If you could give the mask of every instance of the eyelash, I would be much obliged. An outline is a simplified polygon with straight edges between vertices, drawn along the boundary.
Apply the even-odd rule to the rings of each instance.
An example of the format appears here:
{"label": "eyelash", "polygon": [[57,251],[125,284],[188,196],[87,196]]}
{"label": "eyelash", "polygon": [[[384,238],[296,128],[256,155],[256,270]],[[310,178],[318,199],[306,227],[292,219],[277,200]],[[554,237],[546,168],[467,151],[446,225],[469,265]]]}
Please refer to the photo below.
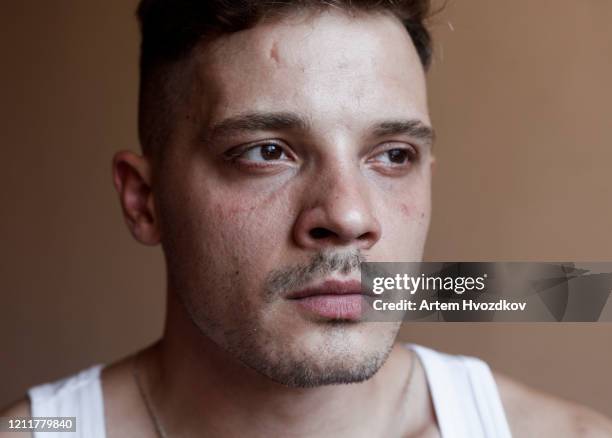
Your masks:
{"label": "eyelash", "polygon": [[[275,146],[281,149],[281,153],[290,158],[290,160],[293,154],[289,153],[288,148],[283,144],[275,140],[268,140],[264,142],[237,147],[225,153],[225,158],[233,163],[237,163],[244,155],[250,151],[267,146]],[[373,158],[375,158],[383,154],[387,154],[392,151],[401,151],[406,153],[407,164],[390,163],[386,166],[396,168],[405,167],[416,162],[420,156],[417,148],[410,144],[401,142],[406,146],[394,147],[389,147],[377,153]],[[260,161],[246,160],[248,163],[241,163],[255,167],[266,167],[270,165],[264,160]],[[289,161],[285,159],[283,160],[280,159],[276,160],[270,160],[270,163],[276,163],[280,161]],[[387,144],[393,145],[399,142],[388,142]],[[373,160],[368,158],[368,161]]]}
{"label": "eyelash", "polygon": [[[288,153],[287,149],[284,145],[277,141],[271,140],[267,140],[267,141],[255,144],[251,144],[244,146],[240,146],[229,151],[225,153],[225,158],[232,162],[237,162],[243,155],[252,150],[266,146],[275,146],[281,149],[282,153],[287,156],[291,156],[293,154]],[[266,166],[268,165],[261,162],[250,161],[250,165],[257,166]]]}
{"label": "eyelash", "polygon": [[[374,157],[377,157],[383,154],[388,153],[392,151],[401,151],[406,153],[406,159],[408,163],[414,163],[418,160],[419,156],[418,149],[412,145],[406,143],[402,143],[407,146],[396,147],[389,147],[377,153]],[[391,167],[398,167],[402,166],[402,164],[392,164]],[[393,144],[393,142],[390,143]]]}

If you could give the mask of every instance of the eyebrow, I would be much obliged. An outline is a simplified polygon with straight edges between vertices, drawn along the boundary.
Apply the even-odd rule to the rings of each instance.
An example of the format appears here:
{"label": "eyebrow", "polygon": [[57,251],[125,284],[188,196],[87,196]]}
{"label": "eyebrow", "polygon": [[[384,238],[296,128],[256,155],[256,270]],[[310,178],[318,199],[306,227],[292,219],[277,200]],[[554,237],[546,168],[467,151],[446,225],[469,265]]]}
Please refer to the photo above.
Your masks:
{"label": "eyebrow", "polygon": [[214,138],[220,136],[235,134],[252,131],[272,131],[294,129],[308,130],[310,124],[306,119],[296,114],[287,112],[273,112],[267,113],[254,112],[231,117],[216,124],[209,131],[208,137]]}
{"label": "eyebrow", "polygon": [[[291,112],[253,112],[235,116],[225,119],[206,130],[208,135],[203,135],[202,138],[214,138],[246,132],[287,130],[292,129],[305,131],[309,129],[312,124],[305,118]],[[371,127],[370,132],[379,137],[397,135],[406,135],[421,141],[428,146],[432,145],[435,137],[434,130],[419,119],[399,119],[378,122]]]}
{"label": "eyebrow", "polygon": [[435,133],[432,127],[417,119],[409,119],[407,120],[402,120],[384,121],[375,125],[372,130],[374,134],[381,137],[385,136],[400,135],[407,135],[423,142],[429,147],[433,144],[435,137]]}

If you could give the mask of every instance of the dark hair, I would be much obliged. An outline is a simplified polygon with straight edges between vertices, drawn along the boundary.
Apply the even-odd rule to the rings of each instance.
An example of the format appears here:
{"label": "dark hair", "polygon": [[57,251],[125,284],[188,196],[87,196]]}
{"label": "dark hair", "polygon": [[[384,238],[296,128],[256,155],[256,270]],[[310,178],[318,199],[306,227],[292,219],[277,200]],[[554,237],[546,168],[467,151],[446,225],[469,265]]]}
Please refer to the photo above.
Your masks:
{"label": "dark hair", "polygon": [[141,0],[137,12],[142,35],[140,67],[139,134],[144,153],[149,153],[166,143],[170,134],[173,115],[172,110],[180,93],[169,89],[175,63],[188,58],[192,50],[203,38],[249,29],[265,18],[273,14],[303,9],[320,9],[335,7],[351,11],[387,11],[399,18],[410,35],[425,69],[429,66],[432,52],[430,35],[424,24],[430,10],[430,0]]}

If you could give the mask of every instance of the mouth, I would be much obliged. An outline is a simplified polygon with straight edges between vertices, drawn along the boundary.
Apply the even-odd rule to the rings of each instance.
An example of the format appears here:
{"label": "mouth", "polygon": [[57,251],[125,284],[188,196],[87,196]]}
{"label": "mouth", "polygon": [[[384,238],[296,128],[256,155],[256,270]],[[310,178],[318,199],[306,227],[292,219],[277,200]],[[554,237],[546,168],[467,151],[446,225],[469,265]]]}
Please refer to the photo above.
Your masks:
{"label": "mouth", "polygon": [[327,280],[319,285],[303,289],[289,294],[286,298],[297,305],[304,311],[310,314],[324,319],[354,321],[361,319],[364,309],[366,292],[362,290],[361,283],[355,280],[346,281],[332,280]]}

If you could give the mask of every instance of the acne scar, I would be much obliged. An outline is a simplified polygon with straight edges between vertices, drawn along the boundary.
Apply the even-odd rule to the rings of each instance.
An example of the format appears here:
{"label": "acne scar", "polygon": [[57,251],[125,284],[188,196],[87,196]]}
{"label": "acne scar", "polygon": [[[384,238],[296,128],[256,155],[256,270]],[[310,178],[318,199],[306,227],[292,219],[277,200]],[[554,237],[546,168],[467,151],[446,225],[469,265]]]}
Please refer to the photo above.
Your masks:
{"label": "acne scar", "polygon": [[270,50],[270,58],[276,63],[274,64],[279,64],[280,62],[279,54],[278,51],[278,47],[276,42],[274,42]]}
{"label": "acne scar", "polygon": [[407,204],[403,203],[401,203],[400,206],[400,208],[402,212],[405,216],[410,217],[412,213],[410,208]]}
{"label": "acne scar", "polygon": [[250,213],[256,210],[258,206],[256,205],[246,205],[242,204],[228,206],[220,204],[217,204],[217,207],[214,209],[222,220],[230,220],[239,217],[246,212]]}

